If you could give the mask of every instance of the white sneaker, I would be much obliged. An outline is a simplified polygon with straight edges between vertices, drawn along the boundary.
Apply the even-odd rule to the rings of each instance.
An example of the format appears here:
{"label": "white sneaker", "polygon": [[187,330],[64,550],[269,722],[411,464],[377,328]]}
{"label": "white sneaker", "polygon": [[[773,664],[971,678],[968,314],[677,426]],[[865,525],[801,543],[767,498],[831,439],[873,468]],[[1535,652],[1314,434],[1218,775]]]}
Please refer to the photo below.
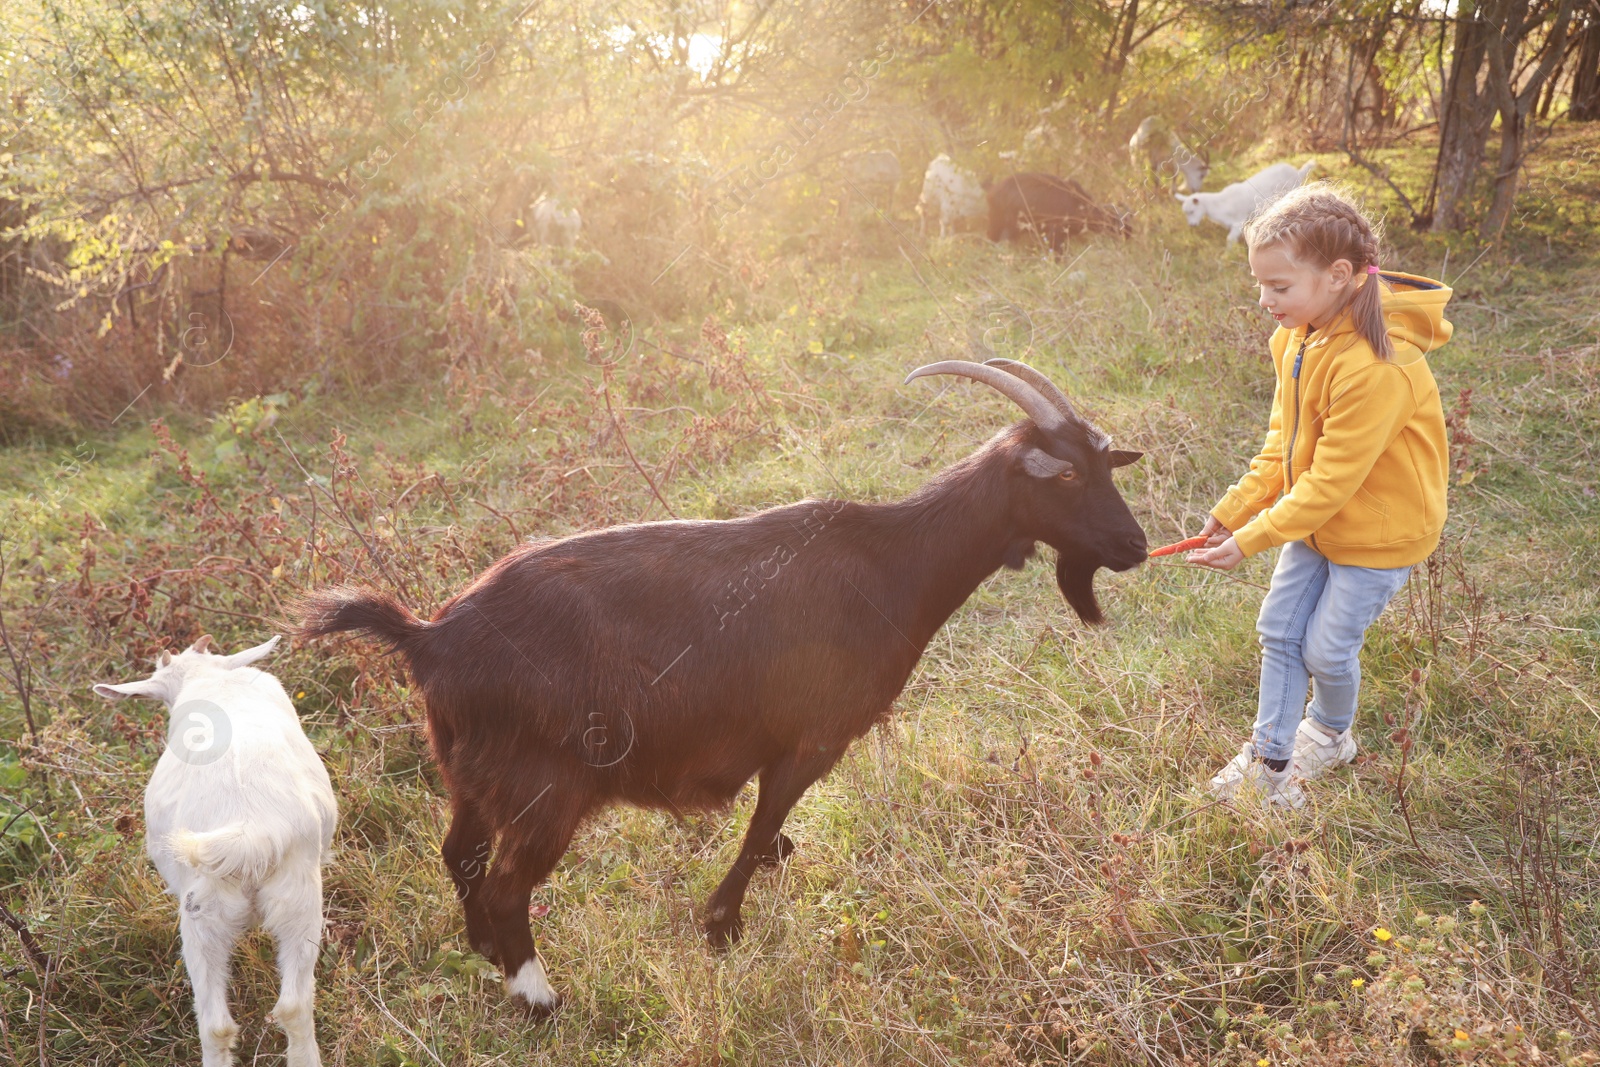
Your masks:
{"label": "white sneaker", "polygon": [[1239,752],[1210,782],[1211,792],[1221,799],[1233,799],[1243,787],[1255,791],[1269,804],[1275,807],[1297,809],[1305,804],[1306,798],[1295,779],[1292,765],[1281,772],[1273,771],[1255,757],[1253,742],[1246,741]]}
{"label": "white sneaker", "polygon": [[1294,753],[1290,769],[1296,778],[1307,781],[1320,777],[1328,770],[1350,763],[1356,755],[1357,747],[1351,728],[1339,734],[1333,734],[1307,714],[1302,720],[1297,730]]}

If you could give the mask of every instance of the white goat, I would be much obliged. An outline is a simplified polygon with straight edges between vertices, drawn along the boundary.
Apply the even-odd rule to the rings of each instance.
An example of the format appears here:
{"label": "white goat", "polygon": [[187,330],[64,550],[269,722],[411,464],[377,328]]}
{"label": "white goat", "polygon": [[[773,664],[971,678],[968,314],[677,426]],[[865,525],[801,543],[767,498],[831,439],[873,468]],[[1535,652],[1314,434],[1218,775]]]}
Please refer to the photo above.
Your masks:
{"label": "white goat", "polygon": [[275,676],[249,666],[272,652],[279,638],[231,656],[210,654],[208,635],[175,657],[163,651],[149,679],[119,684],[96,684],[94,691],[105,698],[147,697],[164,701],[170,709],[168,742],[145,792],[147,851],[180,904],[179,920],[184,960],[193,986],[204,1067],[230,1066],[237,1027],[227,1006],[230,954],[241,933],[257,924],[271,932],[277,943],[281,990],[272,1015],[286,1035],[289,1067],[320,1067],[314,1032],[314,970],[322,933],[321,867],[330,857],[338,806],[326,769],[303,732],[291,701]]}
{"label": "white goat", "polygon": [[1175,186],[1178,176],[1182,175],[1187,193],[1199,193],[1210,168],[1208,152],[1198,154],[1188,148],[1163,120],[1153,115],[1144,119],[1130,139],[1129,146],[1130,157],[1135,171],[1146,173],[1154,185],[1161,186],[1164,176],[1168,176],[1171,184]]}
{"label": "white goat", "polygon": [[923,231],[927,232],[930,220],[937,220],[940,238],[948,236],[951,228],[960,221],[987,217],[987,204],[983,186],[971,172],[954,164],[948,155],[940,153],[927,166],[917,208]]}
{"label": "white goat", "polygon": [[569,248],[576,244],[582,225],[581,217],[576,208],[564,208],[561,203],[547,195],[541,195],[532,206],[533,225],[537,242],[542,245]]}
{"label": "white goat", "polygon": [[1189,225],[1196,226],[1207,217],[1229,228],[1227,240],[1230,245],[1237,241],[1245,223],[1259,208],[1302,184],[1315,166],[1315,160],[1310,160],[1300,169],[1286,163],[1273,164],[1244,181],[1233,183],[1219,191],[1211,193],[1200,192],[1174,197],[1182,206]]}

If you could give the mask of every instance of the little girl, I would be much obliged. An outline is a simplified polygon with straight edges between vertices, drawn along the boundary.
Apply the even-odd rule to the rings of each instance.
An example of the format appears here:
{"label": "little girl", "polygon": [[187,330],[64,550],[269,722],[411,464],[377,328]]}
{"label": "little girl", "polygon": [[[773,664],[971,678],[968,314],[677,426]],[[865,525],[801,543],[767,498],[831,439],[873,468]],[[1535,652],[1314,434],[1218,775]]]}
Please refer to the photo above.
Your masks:
{"label": "little girl", "polygon": [[1371,223],[1347,196],[1322,183],[1298,188],[1263,209],[1243,230],[1262,305],[1279,324],[1270,341],[1277,382],[1265,443],[1245,474],[1214,508],[1202,531],[1209,541],[1186,559],[1226,571],[1265,549],[1283,545],[1256,624],[1263,649],[1258,712],[1251,741],[1210,782],[1214,794],[1229,798],[1248,782],[1273,805],[1299,808],[1306,800],[1299,783],[1352,760],[1357,748],[1352,732],[1360,680],[1359,656],[1367,629],[1439,540],[1446,513],[1448,442],[1438,389],[1423,355],[1449,340],[1453,327],[1442,315],[1452,290],[1429,279],[1378,268],[1379,240]]}

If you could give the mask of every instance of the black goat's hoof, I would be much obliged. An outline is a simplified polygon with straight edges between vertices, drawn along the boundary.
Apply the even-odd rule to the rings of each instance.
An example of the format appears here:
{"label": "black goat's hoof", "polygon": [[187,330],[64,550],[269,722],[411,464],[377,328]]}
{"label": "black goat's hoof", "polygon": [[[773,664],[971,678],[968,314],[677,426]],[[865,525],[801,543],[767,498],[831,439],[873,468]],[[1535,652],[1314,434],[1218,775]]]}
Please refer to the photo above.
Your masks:
{"label": "black goat's hoof", "polygon": [[723,952],[742,939],[743,927],[742,916],[736,913],[730,917],[718,919],[708,919],[704,925],[705,936],[712,951]]}
{"label": "black goat's hoof", "polygon": [[778,865],[786,861],[796,850],[797,846],[787,835],[780,832],[776,839],[774,851],[761,857],[758,866],[764,868]]}
{"label": "black goat's hoof", "polygon": [[533,1024],[541,1024],[552,1020],[559,1010],[562,1004],[561,998],[557,997],[550,1003],[533,1003],[522,997],[514,995],[511,999],[514,1006]]}

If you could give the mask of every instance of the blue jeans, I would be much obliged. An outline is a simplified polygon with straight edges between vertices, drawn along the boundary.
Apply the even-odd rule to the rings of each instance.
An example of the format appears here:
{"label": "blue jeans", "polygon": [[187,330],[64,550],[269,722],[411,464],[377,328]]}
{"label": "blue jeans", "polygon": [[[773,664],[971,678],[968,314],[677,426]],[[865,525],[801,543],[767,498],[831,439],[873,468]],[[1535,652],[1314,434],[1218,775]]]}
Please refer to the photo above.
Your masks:
{"label": "blue jeans", "polygon": [[[1256,624],[1262,649],[1259,707],[1253,738],[1258,759],[1290,759],[1303,712],[1310,715],[1329,732],[1342,733],[1354,722],[1360,681],[1359,657],[1366,631],[1406,581],[1412,567],[1370,568],[1332,563],[1302,541],[1283,546]],[[1308,682],[1312,682],[1312,700],[1306,704]]]}

